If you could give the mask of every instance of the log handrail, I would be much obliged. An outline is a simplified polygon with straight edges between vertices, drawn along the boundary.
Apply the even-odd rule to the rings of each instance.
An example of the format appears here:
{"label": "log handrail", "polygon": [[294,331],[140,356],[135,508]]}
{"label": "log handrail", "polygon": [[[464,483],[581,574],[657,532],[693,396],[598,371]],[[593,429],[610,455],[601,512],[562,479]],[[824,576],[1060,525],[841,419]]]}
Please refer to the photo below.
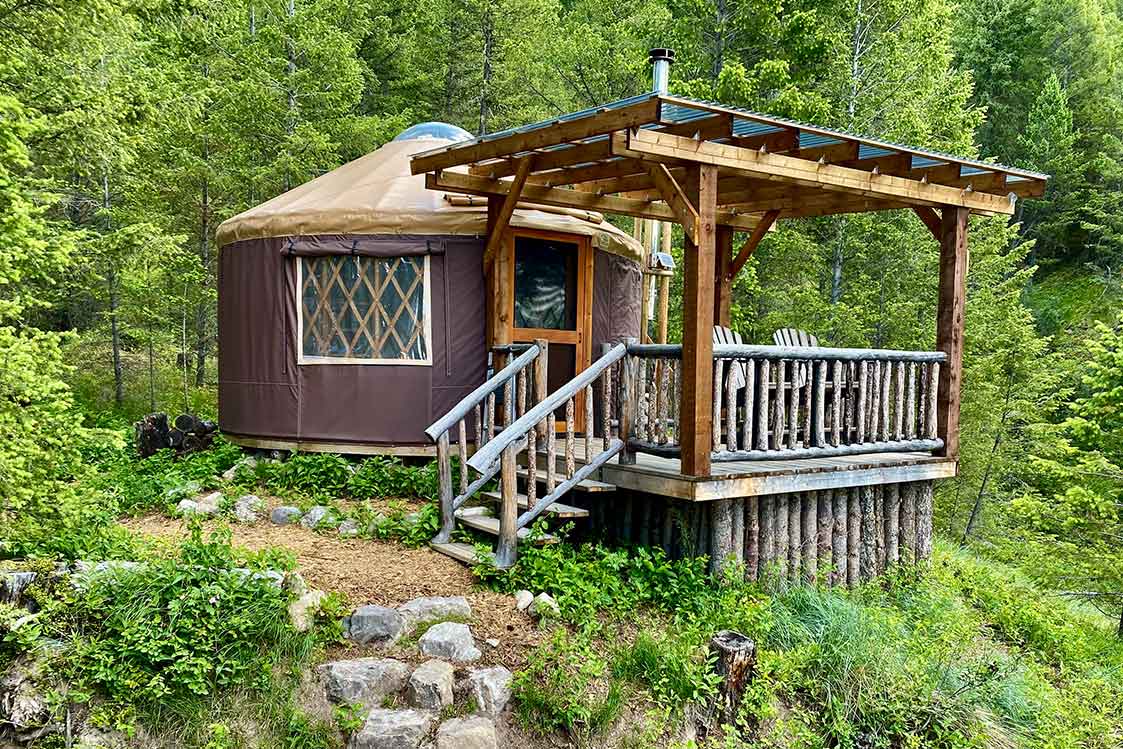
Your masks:
{"label": "log handrail", "polygon": [[[832,457],[884,452],[938,451],[944,447],[937,428],[936,401],[941,365],[948,360],[944,352],[875,349],[714,344],[714,366],[712,447],[712,461],[741,461]],[[621,368],[630,381],[621,385],[621,413],[626,416],[626,450],[620,462],[631,462],[634,451],[669,457],[680,456],[680,425],[676,408],[682,386],[681,345],[628,343],[628,360]]]}
{"label": "log handrail", "polygon": [[425,430],[426,435],[435,442],[442,433],[446,433],[486,398],[495,393],[520,371],[529,366],[540,353],[539,346],[531,344],[519,356],[461,400],[443,416]]}
{"label": "log handrail", "polygon": [[[575,377],[557,390],[548,395],[480,449],[469,459],[468,464],[476,471],[482,473],[499,460],[504,450],[526,436],[529,431],[582,390],[590,385],[610,367],[626,355],[627,347],[623,344],[617,344]],[[593,424],[586,423],[587,432],[593,430]]]}

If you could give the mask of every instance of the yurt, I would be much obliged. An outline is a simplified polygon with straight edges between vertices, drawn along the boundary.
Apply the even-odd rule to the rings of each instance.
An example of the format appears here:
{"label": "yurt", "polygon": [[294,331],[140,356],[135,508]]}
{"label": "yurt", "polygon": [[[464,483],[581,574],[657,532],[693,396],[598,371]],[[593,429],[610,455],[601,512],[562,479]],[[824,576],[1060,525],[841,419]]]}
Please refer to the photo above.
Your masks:
{"label": "yurt", "polygon": [[422,430],[485,380],[494,345],[549,340],[551,387],[566,381],[596,358],[603,342],[640,334],[642,246],[596,213],[520,204],[507,226],[497,260],[484,270],[488,214],[487,201],[426,190],[423,175],[410,175],[410,155],[471,138],[466,131],[439,122],[413,126],[379,149],[228,220],[218,228],[219,424],[228,439],[248,447],[369,454],[423,454],[431,448]]}

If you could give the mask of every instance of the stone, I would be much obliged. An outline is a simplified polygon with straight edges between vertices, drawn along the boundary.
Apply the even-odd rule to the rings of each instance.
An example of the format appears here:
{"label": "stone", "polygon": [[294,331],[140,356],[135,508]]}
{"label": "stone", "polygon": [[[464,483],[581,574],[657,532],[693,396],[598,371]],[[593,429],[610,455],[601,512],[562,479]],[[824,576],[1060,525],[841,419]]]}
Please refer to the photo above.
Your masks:
{"label": "stone", "polygon": [[20,742],[28,742],[61,728],[52,721],[52,713],[47,695],[38,683],[42,676],[39,662],[22,657],[13,662],[0,679],[0,727],[4,727]]}
{"label": "stone", "polygon": [[467,680],[468,693],[476,705],[478,712],[494,718],[501,714],[512,695],[511,684],[513,676],[509,670],[501,666],[479,669],[472,669],[469,673]]}
{"label": "stone", "polygon": [[484,641],[489,647],[494,648],[498,648],[500,645],[500,640],[496,638],[489,638]]}
{"label": "stone", "polygon": [[437,749],[497,749],[498,743],[494,722],[484,717],[472,716],[463,718],[452,718],[442,723],[437,732]]}
{"label": "stone", "polygon": [[471,662],[479,659],[482,655],[481,651],[476,647],[470,630],[467,624],[453,622],[442,622],[430,627],[420,639],[418,643],[420,651],[425,655],[436,658],[443,658],[459,662]]}
{"label": "stone", "polygon": [[515,595],[515,599],[517,610],[524,611],[531,606],[534,599],[534,595],[531,591],[523,589],[516,592]]}
{"label": "stone", "polygon": [[295,570],[284,573],[281,584],[281,589],[297,597],[304,595],[310,590],[301,574]]}
{"label": "stone", "polygon": [[419,624],[452,619],[469,619],[472,614],[471,607],[462,595],[452,597],[422,597],[411,600],[399,606],[398,610],[404,620],[407,629],[412,629]]}
{"label": "stone", "polygon": [[543,618],[556,617],[560,615],[560,610],[557,603],[549,594],[542,592],[535,597],[529,609],[530,613],[536,617]]}
{"label": "stone", "polygon": [[405,710],[374,709],[368,715],[363,725],[351,738],[348,744],[348,749],[417,749],[436,721],[435,715],[428,712],[409,709]]}
{"label": "stone", "polygon": [[234,480],[238,473],[242,468],[252,471],[257,465],[257,460],[252,456],[244,456],[222,474],[222,479],[228,482]]}
{"label": "stone", "polygon": [[432,659],[417,667],[411,676],[408,685],[408,696],[410,704],[418,708],[437,711],[453,702],[454,670],[450,664],[444,661]]}
{"label": "stone", "polygon": [[301,515],[299,508],[292,506],[281,506],[272,510],[270,517],[271,522],[278,525],[287,525],[296,522],[300,519]]}
{"label": "stone", "polygon": [[37,579],[37,573],[26,571],[8,571],[0,573],[0,602],[16,606],[22,605],[25,590]]}
{"label": "stone", "polygon": [[258,519],[258,514],[265,509],[265,503],[258,496],[250,494],[243,496],[236,501],[233,508],[233,513],[237,521],[244,523],[255,523]]}
{"label": "stone", "polygon": [[352,520],[348,519],[343,521],[337,528],[339,536],[346,538],[352,538],[359,535],[359,529],[356,523]]}
{"label": "stone", "polygon": [[198,511],[203,514],[212,515],[218,512],[225,496],[220,492],[213,492],[199,499],[196,500]]}
{"label": "stone", "polygon": [[338,703],[361,703],[368,706],[378,706],[386,696],[397,693],[405,687],[410,675],[410,668],[405,664],[395,659],[360,658],[349,660],[328,662],[317,669],[324,679],[326,694],[329,700]]}
{"label": "stone", "polygon": [[78,737],[75,746],[79,749],[125,749],[128,743],[128,737],[123,732],[99,729],[91,726],[85,726]]}
{"label": "stone", "polygon": [[317,505],[310,508],[303,516],[300,520],[301,525],[308,528],[313,529],[317,527],[327,519],[331,512],[330,508],[322,505]]}
{"label": "stone", "polygon": [[396,609],[375,605],[366,605],[358,608],[344,620],[344,633],[347,638],[360,644],[374,643],[379,644],[392,644],[401,636],[405,628],[403,617]]}
{"label": "stone", "polygon": [[323,591],[313,590],[306,593],[290,603],[288,607],[288,613],[294,628],[300,632],[306,632],[312,627],[316,612],[326,595]]}

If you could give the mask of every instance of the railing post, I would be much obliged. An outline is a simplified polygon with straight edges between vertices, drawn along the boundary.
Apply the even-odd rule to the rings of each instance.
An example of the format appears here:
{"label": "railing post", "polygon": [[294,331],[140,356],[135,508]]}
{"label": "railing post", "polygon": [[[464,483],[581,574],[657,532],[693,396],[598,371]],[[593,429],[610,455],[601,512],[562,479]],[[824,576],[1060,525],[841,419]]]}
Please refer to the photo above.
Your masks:
{"label": "railing post", "polygon": [[[517,559],[517,520],[518,516],[517,497],[517,455],[519,449],[516,442],[503,449],[501,460],[500,481],[501,498],[499,536],[495,556],[496,568],[503,569],[511,567]],[[536,456],[528,456],[530,460]]]}
{"label": "railing post", "polygon": [[[532,407],[545,400],[548,394],[548,348],[549,344],[547,339],[535,339],[535,344],[539,349],[539,353],[534,362],[534,394]],[[540,422],[536,427],[537,436],[544,438],[546,427],[545,422]],[[529,461],[533,456],[528,456]]]}
{"label": "railing post", "polygon": [[[628,448],[628,441],[631,435],[634,418],[633,415],[634,361],[631,355],[626,355],[621,361],[618,391],[618,402],[619,420],[618,433],[624,447],[619,456],[619,463],[627,465],[634,464],[636,460],[635,451]],[[623,343],[629,347],[637,342],[635,338],[626,338]]]}
{"label": "railing post", "polygon": [[433,540],[436,543],[449,543],[455,524],[450,456],[449,436],[447,430],[440,434],[437,441],[437,456],[439,479],[439,498],[441,518],[441,528]]}

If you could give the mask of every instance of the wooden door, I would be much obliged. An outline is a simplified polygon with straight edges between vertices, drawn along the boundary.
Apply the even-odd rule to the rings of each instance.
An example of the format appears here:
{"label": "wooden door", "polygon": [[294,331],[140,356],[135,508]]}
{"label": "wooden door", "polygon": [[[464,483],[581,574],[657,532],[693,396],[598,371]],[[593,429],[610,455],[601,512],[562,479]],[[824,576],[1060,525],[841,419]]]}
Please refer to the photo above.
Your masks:
{"label": "wooden door", "polygon": [[[514,342],[533,342],[536,338],[549,341],[548,391],[552,392],[589,366],[591,354],[592,314],[592,252],[588,237],[524,230],[513,230],[507,245],[508,288],[512,290],[507,318],[510,322],[509,339]],[[583,408],[578,404],[574,429],[580,432],[584,427]],[[564,430],[564,409],[558,413],[558,428]]]}

